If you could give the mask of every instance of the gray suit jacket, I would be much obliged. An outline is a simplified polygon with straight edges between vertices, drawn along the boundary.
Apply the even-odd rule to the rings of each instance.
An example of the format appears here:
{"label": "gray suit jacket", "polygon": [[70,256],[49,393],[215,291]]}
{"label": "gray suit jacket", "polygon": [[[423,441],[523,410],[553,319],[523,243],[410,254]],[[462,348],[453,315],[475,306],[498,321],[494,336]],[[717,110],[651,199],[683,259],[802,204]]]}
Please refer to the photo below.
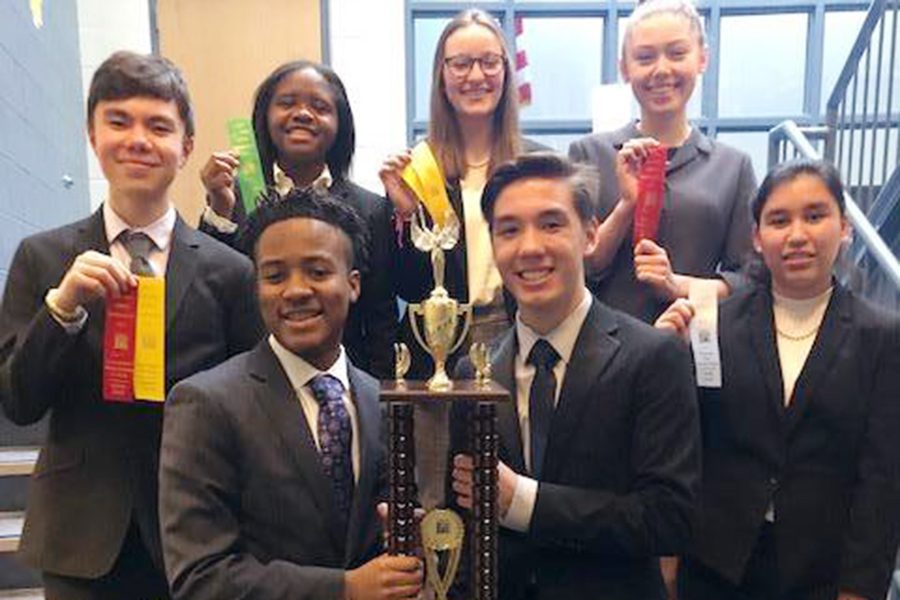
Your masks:
{"label": "gray suit jacket", "polygon": [[[115,562],[130,524],[135,521],[151,556],[162,570],[157,504],[158,451],[162,425],[163,405],[151,403],[113,403],[102,400],[102,351],[105,305],[99,300],[86,306],[89,316],[84,328],[76,335],[70,335],[50,316],[43,302],[47,290],[57,285],[76,257],[87,250],[110,253],[100,209],[87,219],[24,239],[13,260],[0,312],[0,401],[7,416],[17,424],[33,423],[50,413],[49,431],[30,485],[25,525],[20,553],[28,564],[44,571],[74,577],[95,578],[107,573]],[[247,258],[188,226],[179,218],[175,224],[166,275],[166,386],[252,347],[262,334],[253,289],[253,267]]]}
{"label": "gray suit jacket", "polygon": [[360,453],[360,469],[346,537],[338,535],[341,528],[329,482],[321,466],[318,452],[298,399],[267,340],[253,350],[179,384],[172,390],[166,411],[161,456],[160,485],[160,515],[167,572],[174,597],[194,600],[232,598],[269,600],[342,599],[344,569],[358,566],[378,554],[378,525],[374,504],[382,486],[382,454],[377,382],[362,371],[349,366],[352,395],[357,410]]}
{"label": "gray suit jacket", "polygon": [[[529,532],[523,533],[500,528],[500,596],[506,600],[530,597],[539,599],[649,600],[664,597],[656,556],[682,552],[687,546],[700,478],[700,442],[699,419],[689,357],[683,343],[595,300],[581,329],[562,385],[551,425],[543,470]],[[499,457],[517,473],[526,473],[516,404],[513,400],[498,407]],[[494,356],[494,379],[516,396],[514,365],[517,345],[514,327],[502,339]],[[457,371],[460,377],[471,376],[471,366],[466,360]],[[535,590],[526,593],[529,582]]]}
{"label": "gray suit jacket", "polygon": [[[751,249],[751,220],[749,202],[756,190],[756,182],[750,158],[747,154],[707,137],[695,128],[686,142],[677,149],[667,165],[665,198],[660,220],[658,243],[666,249],[675,273],[709,278],[719,274],[734,288],[743,282],[736,275]],[[614,308],[625,311],[647,322],[652,322],[669,304],[657,298],[650,287],[637,281],[634,274],[631,234],[620,246],[612,263],[606,270],[589,278],[589,286],[598,298]],[[600,172],[600,218],[606,218],[620,198],[615,172],[615,157],[623,142],[642,135],[632,123],[616,131],[591,135],[576,141],[569,148],[570,159],[597,167]]]}

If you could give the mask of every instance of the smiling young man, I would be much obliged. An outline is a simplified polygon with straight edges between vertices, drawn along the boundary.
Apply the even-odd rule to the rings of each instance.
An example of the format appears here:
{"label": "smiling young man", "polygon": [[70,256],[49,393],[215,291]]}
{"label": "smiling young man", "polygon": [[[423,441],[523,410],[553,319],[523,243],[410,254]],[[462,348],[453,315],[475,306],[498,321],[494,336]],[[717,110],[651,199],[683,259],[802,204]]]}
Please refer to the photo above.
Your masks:
{"label": "smiling young man", "polygon": [[94,74],[88,98],[87,124],[90,141],[110,186],[103,207],[87,219],[27,238],[18,248],[11,266],[0,315],[0,401],[7,416],[18,424],[34,423],[49,413],[49,431],[31,484],[21,548],[25,561],[43,572],[46,599],[168,598],[159,538],[157,512],[157,469],[163,409],[161,404],[108,402],[102,392],[104,322],[106,302],[137,286],[136,273],[165,278],[165,388],[199,370],[206,369],[253,345],[261,334],[252,293],[253,267],[245,257],[185,225],[176,213],[167,191],[191,151],[194,129],[188,90],[178,69],[164,58],[119,51],[106,60]]}
{"label": "smiling young man", "polygon": [[[700,473],[699,422],[687,351],[646,325],[597,301],[585,288],[583,262],[598,243],[593,194],[596,184],[589,172],[553,154],[531,154],[499,167],[488,182],[481,203],[490,230],[494,256],[506,288],[515,298],[519,309],[514,326],[500,339],[493,357],[494,379],[509,390],[515,400],[499,409],[500,596],[506,599],[653,599],[665,597],[656,557],[683,549],[689,536],[692,511]],[[471,458],[460,454],[454,458],[454,488],[463,507],[471,505]]]}
{"label": "smiling young man", "polygon": [[341,341],[350,306],[360,295],[360,274],[355,266],[364,260],[364,224],[355,211],[330,194],[294,189],[281,199],[274,191],[249,219],[242,237],[256,264],[258,304],[270,336],[251,351],[176,385],[170,396],[163,437],[160,480],[163,545],[173,596],[193,600],[250,597],[272,600],[304,598],[326,600],[415,597],[421,588],[422,570],[418,558],[381,556],[375,501],[384,484],[377,381],[349,362]]}

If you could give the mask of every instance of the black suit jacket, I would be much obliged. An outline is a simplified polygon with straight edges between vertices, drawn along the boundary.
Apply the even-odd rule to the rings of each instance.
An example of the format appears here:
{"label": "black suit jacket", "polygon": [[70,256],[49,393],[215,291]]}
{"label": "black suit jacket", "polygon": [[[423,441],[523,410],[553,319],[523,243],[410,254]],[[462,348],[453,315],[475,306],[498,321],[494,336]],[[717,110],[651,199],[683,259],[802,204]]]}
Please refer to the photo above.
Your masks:
{"label": "black suit jacket", "polygon": [[382,454],[377,381],[349,365],[352,398],[357,408],[360,467],[346,538],[337,535],[340,528],[330,483],[321,466],[319,455],[296,393],[266,340],[253,350],[179,384],[171,392],[166,412],[160,471],[160,513],[167,570],[174,597],[193,600],[235,598],[270,600],[343,599],[343,569],[359,566],[378,552],[378,526],[374,504],[381,488]]}
{"label": "black suit jacket", "polygon": [[774,503],[778,567],[784,592],[793,598],[803,598],[803,591],[828,585],[878,600],[885,596],[900,533],[900,319],[873,307],[837,284],[818,335],[797,382],[789,408],[784,408],[783,387],[774,330],[771,295],[766,287],[753,287],[722,302],[718,319],[723,375],[722,390],[700,389],[704,444],[703,507],[692,555],[736,584],[741,578],[770,503]]}
{"label": "black suit jacket", "polygon": [[[368,244],[368,260],[359,265],[361,273],[361,293],[359,299],[351,306],[344,332],[343,345],[354,364],[379,378],[393,377],[393,344],[396,340],[398,328],[398,312],[395,293],[393,252],[395,246],[392,222],[392,206],[387,200],[347,180],[336,180],[329,191],[339,199],[357,211],[367,226]],[[233,247],[238,247],[238,234],[223,234],[201,220],[199,229]],[[237,200],[232,218],[235,223],[240,224],[246,220],[246,213],[240,195],[239,187],[235,185]]]}
{"label": "black suit jacket", "polygon": [[[578,338],[561,387],[558,404],[553,416],[542,474],[529,532],[522,534],[501,527],[500,544],[500,597],[513,600],[526,597],[526,587],[531,581],[538,599],[652,599],[664,597],[657,556],[680,552],[687,546],[696,492],[700,477],[700,442],[699,421],[689,357],[680,342],[594,300]],[[517,473],[526,473],[515,400],[498,408],[499,458]],[[518,349],[514,328],[502,339],[493,359],[495,380],[515,395],[514,361]],[[459,376],[471,376],[471,368],[467,360],[460,365]]]}
{"label": "black suit jacket", "polygon": [[[57,285],[77,255],[91,249],[109,253],[101,209],[85,220],[27,238],[20,245],[13,260],[0,313],[0,401],[7,416],[18,424],[34,423],[50,412],[49,431],[31,482],[20,553],[29,564],[47,572],[94,579],[111,569],[131,521],[135,521],[152,556],[162,568],[157,515],[157,470],[163,406],[149,403],[126,404],[105,402],[102,398],[102,340],[105,311],[102,300],[87,305],[88,320],[78,335],[70,335],[50,316],[43,302],[47,290]],[[262,332],[254,299],[252,266],[245,257],[187,226],[179,217],[175,224],[166,275],[166,388],[194,372],[211,367],[255,344]]]}

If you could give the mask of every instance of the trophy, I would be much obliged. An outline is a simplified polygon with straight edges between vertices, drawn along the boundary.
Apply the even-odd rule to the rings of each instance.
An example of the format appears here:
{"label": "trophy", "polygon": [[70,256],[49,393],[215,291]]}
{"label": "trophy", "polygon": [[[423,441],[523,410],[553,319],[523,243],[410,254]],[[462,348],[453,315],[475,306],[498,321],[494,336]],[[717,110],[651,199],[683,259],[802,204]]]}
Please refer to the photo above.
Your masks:
{"label": "trophy", "polygon": [[[459,238],[459,221],[450,213],[444,221],[428,229],[421,208],[410,230],[415,248],[430,254],[435,286],[425,301],[407,307],[415,339],[434,360],[435,372],[426,382],[405,380],[411,362],[409,349],[403,344],[395,344],[395,380],[382,382],[381,399],[388,406],[389,454],[388,551],[392,554],[423,555],[426,569],[426,589],[438,600],[497,600],[497,452],[496,403],[510,400],[507,392],[491,380],[489,352],[485,344],[474,344],[468,354],[476,373],[475,380],[452,381],[446,371],[446,360],[463,344],[472,320],[472,308],[450,297],[444,285],[444,252],[453,248]],[[472,510],[458,515],[446,496],[451,449],[471,455],[474,463]],[[425,510],[420,523],[415,516],[417,507]],[[468,573],[456,581],[463,564]],[[451,443],[451,423],[454,429]]]}

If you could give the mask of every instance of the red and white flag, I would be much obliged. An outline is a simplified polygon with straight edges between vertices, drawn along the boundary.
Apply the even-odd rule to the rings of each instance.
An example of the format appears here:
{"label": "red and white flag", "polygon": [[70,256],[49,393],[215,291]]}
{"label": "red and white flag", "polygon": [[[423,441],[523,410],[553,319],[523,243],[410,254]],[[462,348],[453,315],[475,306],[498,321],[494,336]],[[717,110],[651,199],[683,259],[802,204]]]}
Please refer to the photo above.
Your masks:
{"label": "red and white flag", "polygon": [[529,106],[532,102],[532,90],[530,81],[531,79],[526,52],[526,48],[523,21],[523,17],[515,16],[515,33],[516,37],[515,41],[516,55],[516,82],[518,93],[519,106]]}

